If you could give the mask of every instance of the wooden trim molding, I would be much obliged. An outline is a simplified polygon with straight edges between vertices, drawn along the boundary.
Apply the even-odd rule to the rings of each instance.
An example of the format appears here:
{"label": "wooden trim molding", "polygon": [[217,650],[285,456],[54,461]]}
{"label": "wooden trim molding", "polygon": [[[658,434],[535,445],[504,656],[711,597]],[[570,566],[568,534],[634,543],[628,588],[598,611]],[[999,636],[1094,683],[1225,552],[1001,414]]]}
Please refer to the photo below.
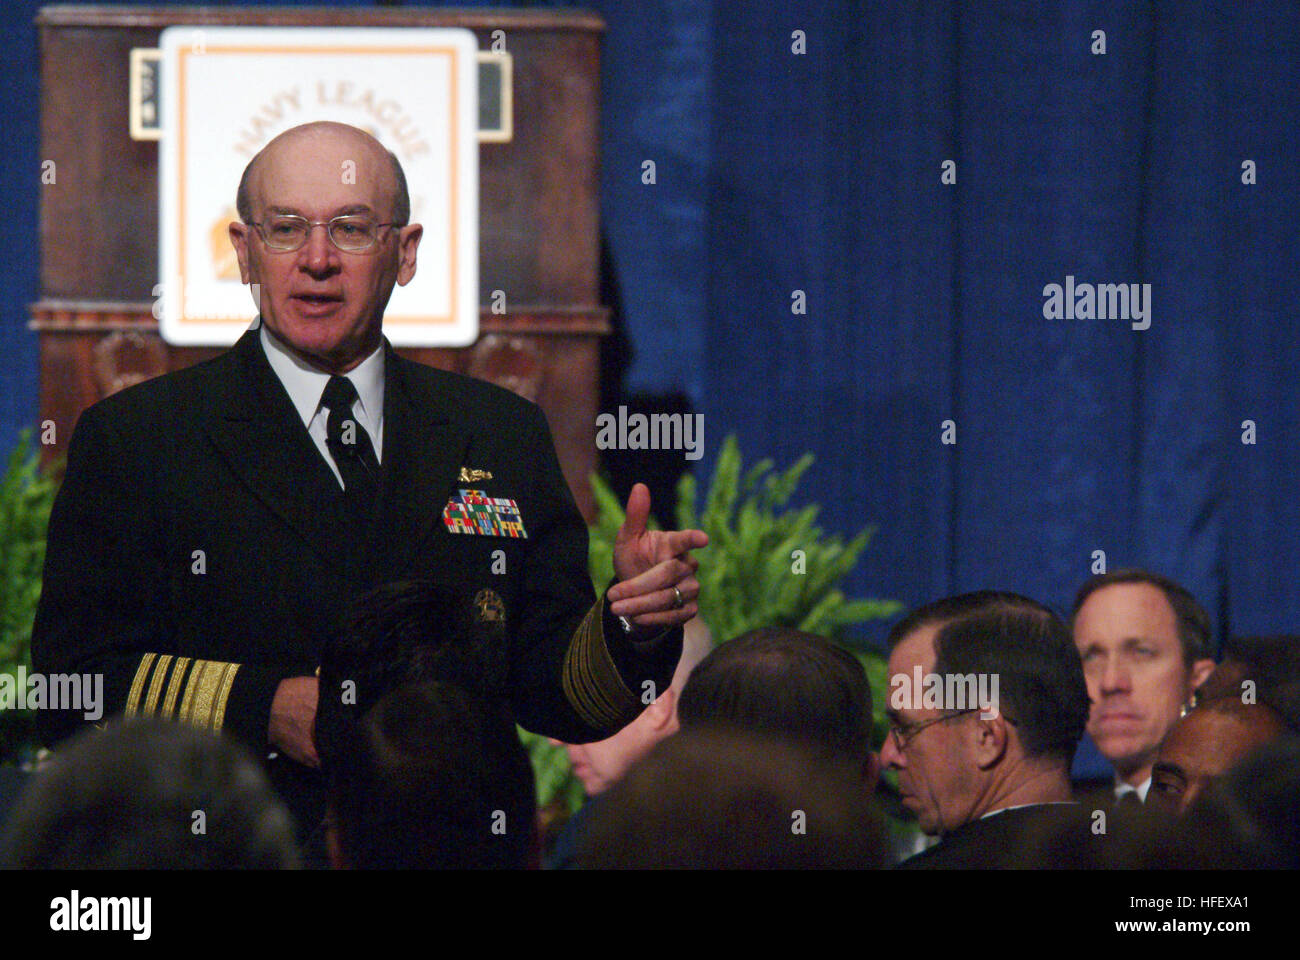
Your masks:
{"label": "wooden trim molding", "polygon": [[295,26],[431,26],[488,29],[549,30],[604,32],[606,24],[597,13],[580,9],[527,10],[494,8],[392,8],[232,7],[180,6],[162,9],[143,5],[117,5],[57,4],[41,7],[33,22],[39,27],[163,28],[174,25]]}
{"label": "wooden trim molding", "polygon": [[[153,313],[153,305],[147,302],[42,299],[30,305],[29,328],[40,333],[61,333],[124,330],[157,333],[159,324]],[[480,336],[497,335],[553,335],[604,336],[610,332],[608,308],[597,306],[557,306],[542,305],[517,308],[506,314],[493,314],[489,308],[480,308]]]}

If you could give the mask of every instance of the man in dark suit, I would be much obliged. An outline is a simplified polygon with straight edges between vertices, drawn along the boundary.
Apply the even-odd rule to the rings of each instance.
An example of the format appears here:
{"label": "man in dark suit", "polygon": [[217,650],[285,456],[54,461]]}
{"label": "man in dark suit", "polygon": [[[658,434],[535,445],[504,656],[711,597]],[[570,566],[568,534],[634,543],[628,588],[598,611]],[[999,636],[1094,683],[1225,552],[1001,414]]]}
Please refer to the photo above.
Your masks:
{"label": "man in dark suit", "polygon": [[[965,868],[1015,864],[1005,856],[1022,836],[1071,814],[1070,765],[1087,721],[1089,702],[1081,664],[1064,621],[1048,608],[1016,594],[987,591],[943,599],[914,611],[891,630],[889,669],[891,691],[886,712],[891,724],[879,760],[897,773],[902,806],[914,813],[924,833],[942,838],[939,843],[900,864],[910,869]],[[1079,829],[1088,829],[1080,816]]]}
{"label": "man in dark suit", "polygon": [[1112,808],[1147,800],[1155,756],[1160,743],[1214,667],[1210,617],[1189,591],[1166,577],[1143,570],[1128,569],[1092,576],[1077,592],[1070,626],[1083,664],[1092,704],[1087,731],[1101,752],[1114,766],[1113,782],[1100,791],[1090,789],[1088,800],[1100,808]]}
{"label": "man in dark suit", "polygon": [[[702,531],[647,532],[648,490],[635,486],[614,554],[614,585],[597,599],[587,572],[587,533],[561,472],[544,416],[538,408],[502,388],[402,360],[381,335],[382,316],[393,288],[414,276],[421,226],[410,222],[406,181],[397,160],[369,135],[340,123],[313,123],[289,130],[269,143],[245,171],[231,234],[244,282],[251,284],[261,320],[230,351],[208,362],[140,384],[96,404],[82,415],[70,444],[65,479],[51,517],[44,585],[31,643],[36,670],[103,673],[106,711],[173,719],[232,733],[273,758],[272,778],[307,832],[320,817],[321,794],[312,729],[318,698],[318,654],[350,599],[379,583],[423,577],[456,584],[485,614],[505,621],[508,697],[519,724],[571,742],[604,738],[637,715],[646,683],[666,689],[681,649],[681,625],[698,611],[693,549],[708,543]],[[82,723],[72,712],[42,716],[43,739],[56,744]]]}

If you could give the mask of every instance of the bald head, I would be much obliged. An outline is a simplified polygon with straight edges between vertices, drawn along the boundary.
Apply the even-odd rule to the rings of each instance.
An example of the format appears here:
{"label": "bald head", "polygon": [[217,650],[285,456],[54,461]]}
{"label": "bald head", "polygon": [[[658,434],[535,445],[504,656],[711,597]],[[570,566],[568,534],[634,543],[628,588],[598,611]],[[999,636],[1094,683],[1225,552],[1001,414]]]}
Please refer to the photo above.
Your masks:
{"label": "bald head", "polygon": [[240,219],[227,227],[240,267],[241,282],[249,285],[265,331],[305,362],[331,375],[348,372],[381,347],[383,315],[395,286],[408,284],[414,276],[422,226],[407,222],[410,204],[399,162],[374,137],[354,127],[322,121],[292,128],[268,143],[246,168],[237,201]]}
{"label": "bald head", "polygon": [[1229,769],[1253,751],[1282,736],[1286,731],[1285,723],[1273,709],[1260,703],[1244,703],[1236,696],[1200,703],[1174,724],[1161,742],[1154,766],[1148,802],[1178,813],[1184,813],[1207,784],[1227,773]]}
{"label": "bald head", "polygon": [[404,226],[410,219],[410,200],[405,174],[398,158],[375,138],[359,128],[333,121],[317,121],[290,128],[272,139],[245,167],[237,192],[236,207],[241,221],[250,222],[255,218],[254,201],[261,196],[263,173],[266,169],[278,170],[282,166],[292,169],[295,156],[304,149],[331,152],[353,161],[355,178],[360,182],[364,169],[383,179],[382,189],[384,195],[392,198],[391,223]]}

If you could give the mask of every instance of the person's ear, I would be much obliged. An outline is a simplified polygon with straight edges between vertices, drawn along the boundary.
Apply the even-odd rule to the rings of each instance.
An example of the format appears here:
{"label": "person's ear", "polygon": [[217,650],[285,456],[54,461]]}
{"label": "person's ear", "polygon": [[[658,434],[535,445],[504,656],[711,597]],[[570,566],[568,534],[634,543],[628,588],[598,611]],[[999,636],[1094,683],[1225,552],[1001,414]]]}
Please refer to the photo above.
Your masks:
{"label": "person's ear", "polygon": [[1000,762],[1007,752],[1009,744],[1009,735],[1008,724],[999,712],[995,717],[986,720],[977,714],[972,725],[974,754],[975,761],[981,770],[987,770]]}
{"label": "person's ear", "polygon": [[1194,690],[1200,687],[1215,669],[1216,665],[1215,660],[1206,658],[1193,662],[1191,670],[1191,687]]}
{"label": "person's ear", "polygon": [[249,264],[248,233],[251,228],[245,223],[238,221],[234,221],[229,224],[228,233],[236,253],[239,266],[241,283],[248,285],[251,281],[251,273]]}
{"label": "person's ear", "polygon": [[422,234],[422,226],[418,224],[410,224],[400,229],[398,242],[399,246],[399,259],[397,277],[397,283],[403,286],[410,282],[416,272],[416,253]]}

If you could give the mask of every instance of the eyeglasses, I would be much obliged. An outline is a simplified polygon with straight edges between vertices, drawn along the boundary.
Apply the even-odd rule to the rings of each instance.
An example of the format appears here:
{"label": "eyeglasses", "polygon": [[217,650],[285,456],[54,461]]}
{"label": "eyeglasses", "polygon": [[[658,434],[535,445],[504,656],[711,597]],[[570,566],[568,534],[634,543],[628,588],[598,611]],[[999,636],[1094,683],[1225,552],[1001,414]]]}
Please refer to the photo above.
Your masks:
{"label": "eyeglasses", "polygon": [[401,226],[395,223],[379,223],[370,217],[362,215],[345,215],[336,217],[328,221],[310,221],[303,217],[295,215],[278,215],[261,222],[246,221],[258,230],[268,248],[281,252],[292,252],[301,249],[306,243],[313,228],[317,226],[325,226],[330,240],[336,248],[344,252],[359,253],[368,251],[377,244],[379,229],[383,227]]}
{"label": "eyeglasses", "polygon": [[893,738],[896,749],[901,752],[905,750],[910,742],[922,731],[930,726],[956,718],[980,709],[976,707],[962,710],[919,723],[913,724],[902,724],[891,718],[889,725],[889,733]]}

